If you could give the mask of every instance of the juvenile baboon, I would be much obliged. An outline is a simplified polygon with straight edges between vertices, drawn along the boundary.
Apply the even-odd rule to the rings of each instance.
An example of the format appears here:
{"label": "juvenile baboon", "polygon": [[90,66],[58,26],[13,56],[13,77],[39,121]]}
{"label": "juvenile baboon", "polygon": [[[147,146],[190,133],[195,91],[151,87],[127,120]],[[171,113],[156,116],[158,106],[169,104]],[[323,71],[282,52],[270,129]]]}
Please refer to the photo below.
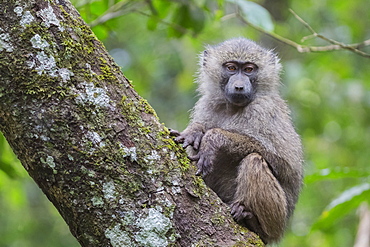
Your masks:
{"label": "juvenile baboon", "polygon": [[174,139],[185,147],[191,146],[188,150],[190,159],[196,162],[198,169],[197,174],[202,175],[207,185],[216,192],[219,197],[230,206],[233,218],[240,224],[257,233],[265,243],[277,242],[282,236],[288,221],[294,210],[302,183],[303,174],[301,141],[292,124],[288,107],[279,94],[280,75],[281,65],[277,56],[270,50],[264,49],[252,41],[242,38],[237,38],[226,41],[215,46],[208,46],[201,56],[199,65],[198,88],[200,98],[193,109],[189,126],[182,132],[172,131],[173,135],[178,136]]}

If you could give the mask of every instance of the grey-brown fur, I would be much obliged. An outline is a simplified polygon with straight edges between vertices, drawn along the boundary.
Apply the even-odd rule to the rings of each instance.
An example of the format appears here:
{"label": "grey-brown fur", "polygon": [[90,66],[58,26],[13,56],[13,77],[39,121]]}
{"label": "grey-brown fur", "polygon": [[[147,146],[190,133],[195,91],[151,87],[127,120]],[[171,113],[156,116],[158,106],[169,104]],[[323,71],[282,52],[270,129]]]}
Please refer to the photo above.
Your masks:
{"label": "grey-brown fur", "polygon": [[[190,158],[196,161],[199,169],[207,185],[215,191],[224,202],[230,205],[232,215],[237,222],[260,235],[265,243],[276,242],[281,238],[297,201],[303,178],[301,141],[292,124],[288,107],[279,94],[280,75],[281,67],[278,57],[271,51],[263,48],[252,41],[242,38],[228,40],[216,46],[208,46],[205,52],[200,56],[200,69],[198,79],[200,97],[193,110],[190,125],[175,139],[179,142],[183,142],[185,146],[192,146],[190,152]],[[249,62],[258,66],[254,98],[248,105],[242,107],[234,105],[225,99],[224,93],[220,86],[220,81],[224,80],[223,65],[228,61]]]}

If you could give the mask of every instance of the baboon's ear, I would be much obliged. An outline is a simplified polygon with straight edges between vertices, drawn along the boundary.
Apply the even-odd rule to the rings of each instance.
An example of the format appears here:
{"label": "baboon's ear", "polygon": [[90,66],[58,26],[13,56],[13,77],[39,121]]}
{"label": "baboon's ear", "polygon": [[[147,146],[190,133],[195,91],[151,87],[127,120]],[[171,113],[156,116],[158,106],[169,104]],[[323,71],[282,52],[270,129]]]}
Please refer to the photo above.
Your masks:
{"label": "baboon's ear", "polygon": [[202,65],[205,66],[207,61],[208,53],[208,52],[206,49],[203,53],[202,58]]}

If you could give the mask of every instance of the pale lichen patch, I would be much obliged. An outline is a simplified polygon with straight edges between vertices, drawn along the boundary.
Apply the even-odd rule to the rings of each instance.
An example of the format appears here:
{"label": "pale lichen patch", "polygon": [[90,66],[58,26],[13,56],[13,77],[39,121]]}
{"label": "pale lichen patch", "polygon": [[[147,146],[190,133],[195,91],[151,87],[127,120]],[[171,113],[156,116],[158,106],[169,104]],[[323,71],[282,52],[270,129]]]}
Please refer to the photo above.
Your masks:
{"label": "pale lichen patch", "polygon": [[137,218],[134,212],[132,211],[122,211],[124,212],[120,212],[121,220],[122,224],[129,226],[135,223],[135,222]]}
{"label": "pale lichen patch", "polygon": [[[96,177],[96,172],[93,170],[89,169],[84,166],[81,166],[81,171],[85,174],[86,174],[90,177]],[[94,182],[89,181],[92,183],[92,186]]]}
{"label": "pale lichen patch", "polygon": [[150,155],[145,156],[144,159],[147,162],[151,165],[152,165],[154,161],[157,161],[161,159],[161,157],[156,150],[152,150]]}
{"label": "pale lichen patch", "polygon": [[88,131],[90,132],[87,132],[86,136],[88,140],[92,141],[92,143],[95,143],[93,144],[100,147],[104,147],[105,145],[105,144],[102,140],[101,136],[96,132]]}
{"label": "pale lichen patch", "polygon": [[52,77],[56,77],[59,76],[62,80],[64,82],[71,79],[71,76],[74,76],[74,73],[66,68],[58,68],[54,56],[50,55],[49,57],[44,51],[44,49],[50,46],[46,40],[42,39],[40,35],[36,34],[30,40],[33,47],[37,49],[41,49],[36,56],[29,54],[31,60],[27,61],[27,66],[31,69],[35,68],[35,69],[39,75],[46,74]]}
{"label": "pale lichen patch", "polygon": [[43,50],[47,47],[49,47],[49,43],[46,40],[42,39],[40,35],[38,34],[34,35],[30,40],[32,45],[32,47]]}
{"label": "pale lichen patch", "polygon": [[[164,202],[164,204],[167,208],[174,207],[174,204],[167,198],[165,198],[163,202]],[[171,211],[169,216],[172,218],[173,216],[173,212],[174,214],[173,210]]]}
{"label": "pale lichen patch", "polygon": [[92,69],[90,64],[88,63],[85,64],[86,69],[88,69],[90,73],[90,74],[95,75],[97,74],[92,70]]}
{"label": "pale lichen patch", "polygon": [[180,184],[178,180],[174,180],[172,181],[172,185],[173,185],[171,189],[172,189],[172,193],[175,194],[179,194],[181,193],[181,189]]}
{"label": "pale lichen patch", "polygon": [[35,68],[39,75],[43,74],[41,73],[46,73],[53,77],[55,77],[57,76],[56,72],[57,70],[56,66],[55,59],[52,55],[48,56],[42,51],[37,53],[36,57],[40,63],[40,65],[39,66]]}
{"label": "pale lichen patch", "polygon": [[[14,48],[14,47],[11,41],[10,35],[7,33],[1,33],[0,36],[0,51],[2,51],[4,50],[8,52],[13,52]],[[2,30],[2,29],[0,30],[1,32]]]}
{"label": "pale lichen patch", "polygon": [[92,104],[101,107],[108,107],[109,105],[110,99],[105,90],[101,88],[95,87],[93,83],[90,83],[84,82],[79,84],[79,87],[85,88],[85,92],[80,93],[76,98],[77,103],[82,104]]}
{"label": "pale lichen patch", "polygon": [[69,154],[67,154],[69,160],[72,161],[74,160],[73,156]]}
{"label": "pale lichen patch", "polygon": [[172,228],[171,220],[158,210],[150,207],[147,217],[140,219],[138,219],[136,225],[140,228],[139,232],[135,236],[135,240],[142,246],[152,247],[163,246],[168,246],[168,240],[166,236],[167,232]]}
{"label": "pale lichen patch", "polygon": [[103,183],[103,188],[104,198],[109,201],[111,200],[115,200],[117,191],[116,193],[115,185],[113,181],[109,181],[105,183]]}
{"label": "pale lichen patch", "polygon": [[14,8],[14,12],[18,15],[16,16],[22,16],[23,8],[19,6],[18,6]]}
{"label": "pale lichen patch", "polygon": [[[39,51],[35,57],[35,60],[29,61],[27,63],[28,67],[32,69],[33,68],[35,67],[35,69],[39,75],[42,75],[44,73],[49,75],[53,77],[56,77],[57,75],[57,69],[54,57],[52,56],[47,56],[44,51],[41,51],[40,53]],[[29,55],[32,56],[32,55],[33,54]]]}
{"label": "pale lichen patch", "polygon": [[59,75],[62,79],[64,83],[65,82],[71,79],[71,76],[74,76],[74,73],[71,71],[65,68],[62,68],[58,70]]}
{"label": "pale lichen patch", "polygon": [[30,24],[35,19],[32,15],[30,11],[25,11],[23,14],[23,8],[20,6],[18,6],[14,8],[14,12],[18,15],[17,16],[21,17],[20,24],[23,27]]}
{"label": "pale lichen patch", "polygon": [[175,153],[174,152],[170,152],[170,159],[172,160],[176,160],[177,158]]}
{"label": "pale lichen patch", "polygon": [[127,232],[121,230],[120,224],[116,224],[113,228],[105,230],[105,235],[109,240],[110,238],[110,242],[113,247],[132,247],[134,246]]}
{"label": "pale lichen patch", "polygon": [[41,163],[46,164],[52,168],[55,168],[55,165],[53,156],[48,155],[46,158],[47,159],[45,159],[41,157],[40,159]]}
{"label": "pale lichen patch", "polygon": [[129,157],[131,162],[136,161],[137,161],[137,158],[136,147],[126,147],[121,144],[122,148],[124,152],[123,158],[124,157]]}
{"label": "pale lichen patch", "polygon": [[25,11],[20,21],[21,26],[24,27],[27,25],[31,24],[35,19],[32,15],[30,11]]}
{"label": "pale lichen patch", "polygon": [[43,9],[38,12],[38,16],[42,18],[43,20],[43,24],[47,27],[51,27],[49,26],[54,25],[58,27],[60,31],[64,31],[64,29],[60,24],[60,22],[54,12],[53,8],[50,6],[46,7],[48,8]]}
{"label": "pale lichen patch", "polygon": [[40,159],[41,163],[48,165],[53,171],[54,174],[58,173],[57,172],[56,168],[55,170],[56,165],[54,161],[54,158],[52,156],[48,155],[45,160],[42,156]]}
{"label": "pale lichen patch", "polygon": [[173,194],[181,194],[181,188],[179,187],[172,187],[171,189]]}
{"label": "pale lichen patch", "polygon": [[97,196],[93,196],[95,197],[91,198],[91,201],[94,206],[99,207],[103,206],[104,204],[104,202],[102,198]]}

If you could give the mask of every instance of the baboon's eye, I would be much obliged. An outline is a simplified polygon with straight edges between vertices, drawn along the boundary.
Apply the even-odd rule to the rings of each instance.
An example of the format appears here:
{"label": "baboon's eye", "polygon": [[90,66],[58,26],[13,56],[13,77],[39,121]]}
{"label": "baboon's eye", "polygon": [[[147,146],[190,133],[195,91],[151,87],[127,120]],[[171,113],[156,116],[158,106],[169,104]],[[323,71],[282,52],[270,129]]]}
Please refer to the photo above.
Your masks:
{"label": "baboon's eye", "polygon": [[227,64],[226,66],[227,70],[233,72],[237,70],[236,66],[232,64]]}
{"label": "baboon's eye", "polygon": [[235,71],[236,69],[236,67],[234,66],[228,66],[228,69],[231,71]]}
{"label": "baboon's eye", "polygon": [[244,68],[244,71],[247,73],[251,73],[254,69],[254,67],[252,66],[248,66]]}

